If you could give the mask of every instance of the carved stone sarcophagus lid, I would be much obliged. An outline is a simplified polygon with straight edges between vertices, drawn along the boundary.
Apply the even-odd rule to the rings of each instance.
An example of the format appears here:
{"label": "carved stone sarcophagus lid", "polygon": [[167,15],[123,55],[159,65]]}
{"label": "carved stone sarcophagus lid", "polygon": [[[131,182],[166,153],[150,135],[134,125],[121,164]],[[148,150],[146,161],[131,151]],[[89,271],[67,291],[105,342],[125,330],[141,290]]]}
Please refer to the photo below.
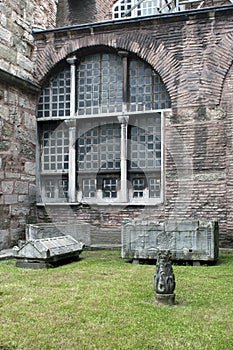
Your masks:
{"label": "carved stone sarcophagus lid", "polygon": [[28,241],[19,248],[16,254],[16,260],[17,258],[16,266],[20,267],[31,268],[44,268],[62,261],[63,260],[73,260],[78,258],[84,247],[84,243],[76,241],[73,237],[69,236],[62,236],[58,237],[40,239],[32,240]]}

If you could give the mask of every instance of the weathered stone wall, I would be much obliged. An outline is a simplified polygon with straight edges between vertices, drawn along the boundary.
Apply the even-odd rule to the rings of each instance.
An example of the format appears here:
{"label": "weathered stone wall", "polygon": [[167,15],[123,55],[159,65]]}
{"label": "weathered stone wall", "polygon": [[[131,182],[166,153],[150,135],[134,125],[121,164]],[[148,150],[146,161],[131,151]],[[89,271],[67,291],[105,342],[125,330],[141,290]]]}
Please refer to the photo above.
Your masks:
{"label": "weathered stone wall", "polygon": [[34,39],[32,35],[32,26],[39,26],[45,28],[55,26],[56,18],[56,8],[57,0],[35,1],[26,0],[14,1],[1,0],[0,5],[0,249],[11,246],[24,235],[25,223],[32,219],[35,200],[35,164],[36,142],[36,125],[35,116],[37,96],[39,89],[33,76],[34,66]]}
{"label": "weathered stone wall", "polygon": [[4,0],[0,4],[0,53],[1,51],[0,60],[0,68],[24,79],[32,80],[33,65],[31,60],[33,47],[33,37],[31,33],[31,28],[33,24],[33,6],[32,2],[27,0],[10,2]]}
{"label": "weathered stone wall", "polygon": [[32,13],[33,17],[33,25],[34,27],[38,26],[38,27],[46,29],[47,28],[52,28],[56,26],[57,11],[57,7],[59,0],[34,0],[33,2],[34,8]]}
{"label": "weathered stone wall", "polygon": [[23,236],[26,222],[35,202],[35,151],[36,139],[35,108],[36,98],[28,93],[27,95],[16,87],[13,87],[0,82],[0,92],[1,96],[0,101],[0,218],[0,249],[8,247],[17,242],[17,240]]}

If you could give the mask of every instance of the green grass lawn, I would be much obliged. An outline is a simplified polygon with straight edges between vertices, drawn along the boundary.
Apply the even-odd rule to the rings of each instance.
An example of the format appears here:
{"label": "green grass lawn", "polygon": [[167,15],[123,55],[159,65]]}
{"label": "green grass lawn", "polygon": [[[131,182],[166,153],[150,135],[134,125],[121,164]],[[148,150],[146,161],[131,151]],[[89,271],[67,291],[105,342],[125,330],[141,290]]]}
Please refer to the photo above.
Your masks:
{"label": "green grass lawn", "polygon": [[131,264],[121,259],[119,251],[84,251],[80,261],[49,270],[26,270],[15,267],[15,260],[4,261],[0,262],[0,349],[43,350],[80,350],[91,349],[110,350],[114,349],[163,350],[175,349],[184,350],[228,350],[233,349],[233,255],[222,255],[215,266],[201,266],[197,267],[173,265],[176,281],[176,306],[158,306],[155,301],[153,286],[153,277],[156,267],[152,265],[137,265]]}

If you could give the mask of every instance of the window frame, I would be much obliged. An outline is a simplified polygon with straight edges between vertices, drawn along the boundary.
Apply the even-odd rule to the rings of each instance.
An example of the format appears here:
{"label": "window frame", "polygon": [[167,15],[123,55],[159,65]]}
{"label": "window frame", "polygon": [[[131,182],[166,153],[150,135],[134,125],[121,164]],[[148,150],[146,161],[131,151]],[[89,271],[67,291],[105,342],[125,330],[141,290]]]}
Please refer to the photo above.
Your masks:
{"label": "window frame", "polygon": [[[174,12],[185,11],[185,4],[179,4],[179,0],[170,0],[170,2],[166,2],[165,0],[119,0],[115,2],[112,8],[112,19],[117,20],[131,18],[156,15],[169,13]],[[151,6],[149,6],[150,4],[151,2]]]}
{"label": "window frame", "polygon": [[[51,117],[47,118],[41,117],[37,118],[38,124],[48,123],[65,122],[73,124],[73,127],[68,129],[73,130],[69,135],[69,168],[76,168],[71,177],[70,173],[70,169],[64,170],[56,174],[51,171],[43,171],[41,166],[39,175],[41,178],[39,181],[41,189],[41,200],[45,203],[82,203],[102,205],[112,204],[121,205],[131,204],[134,205],[153,205],[162,203],[164,199],[164,117],[165,113],[170,112],[172,107],[165,107],[167,108],[138,111],[125,110],[123,106],[121,112],[109,113],[99,113],[96,115],[89,114],[79,115],[76,113],[68,118],[64,116]],[[161,124],[160,122],[161,140],[161,163],[154,175],[150,169],[145,169],[144,176],[149,184],[149,178],[156,180],[159,178],[158,174],[160,174],[160,197],[150,197],[151,189],[147,186],[139,193],[143,193],[143,198],[140,194],[137,198],[133,193],[133,186],[128,184],[133,181],[133,179],[138,179],[141,175],[134,169],[129,170],[128,164],[126,179],[128,186],[124,188],[126,195],[122,195],[123,190],[121,188],[122,185],[121,178],[122,171],[121,164],[119,169],[111,169],[101,170],[98,175],[93,177],[93,174],[96,175],[93,171],[88,171],[78,172],[77,167],[77,142],[81,123],[97,125],[105,125],[114,120],[114,123],[119,123],[119,118],[125,118],[126,113],[129,120],[129,125],[127,122],[127,131],[128,133],[130,123],[137,118],[149,118],[156,114],[160,114]],[[73,182],[72,189],[67,190],[65,195],[61,198],[57,195],[52,199],[45,198],[45,180],[54,176],[54,179],[59,176],[68,181],[69,185]],[[111,190],[109,197],[103,195],[103,180],[111,177],[118,180],[116,186],[117,192],[116,196],[111,194]],[[83,182],[86,178],[96,184],[96,194],[91,193],[89,197],[84,195]],[[122,102],[124,105],[124,99],[130,98],[122,90]],[[152,73],[154,72],[153,68],[148,65],[148,63],[138,60],[145,64],[146,69],[150,68]],[[128,162],[129,152],[127,147],[127,164]],[[120,149],[122,145],[122,136],[121,134],[120,145]],[[76,111],[78,106],[77,101],[75,101]],[[76,70],[71,67],[75,73],[77,80]],[[127,55],[122,58],[123,63]],[[161,86],[165,86],[161,79]],[[127,79],[129,79],[128,70],[127,71]],[[128,136],[126,142],[130,142]],[[166,88],[164,93],[168,94]],[[56,192],[60,192],[57,188]],[[122,85],[124,87],[124,80]],[[69,78],[72,80],[72,76]]]}

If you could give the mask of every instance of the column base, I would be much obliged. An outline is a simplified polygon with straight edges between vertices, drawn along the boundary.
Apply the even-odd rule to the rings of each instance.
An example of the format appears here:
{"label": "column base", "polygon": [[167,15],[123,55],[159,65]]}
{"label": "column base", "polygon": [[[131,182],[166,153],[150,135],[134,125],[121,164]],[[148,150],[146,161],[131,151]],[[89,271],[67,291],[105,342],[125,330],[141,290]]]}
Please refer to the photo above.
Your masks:
{"label": "column base", "polygon": [[158,304],[169,305],[174,305],[175,303],[175,294],[160,294],[156,293],[156,299],[158,303]]}

